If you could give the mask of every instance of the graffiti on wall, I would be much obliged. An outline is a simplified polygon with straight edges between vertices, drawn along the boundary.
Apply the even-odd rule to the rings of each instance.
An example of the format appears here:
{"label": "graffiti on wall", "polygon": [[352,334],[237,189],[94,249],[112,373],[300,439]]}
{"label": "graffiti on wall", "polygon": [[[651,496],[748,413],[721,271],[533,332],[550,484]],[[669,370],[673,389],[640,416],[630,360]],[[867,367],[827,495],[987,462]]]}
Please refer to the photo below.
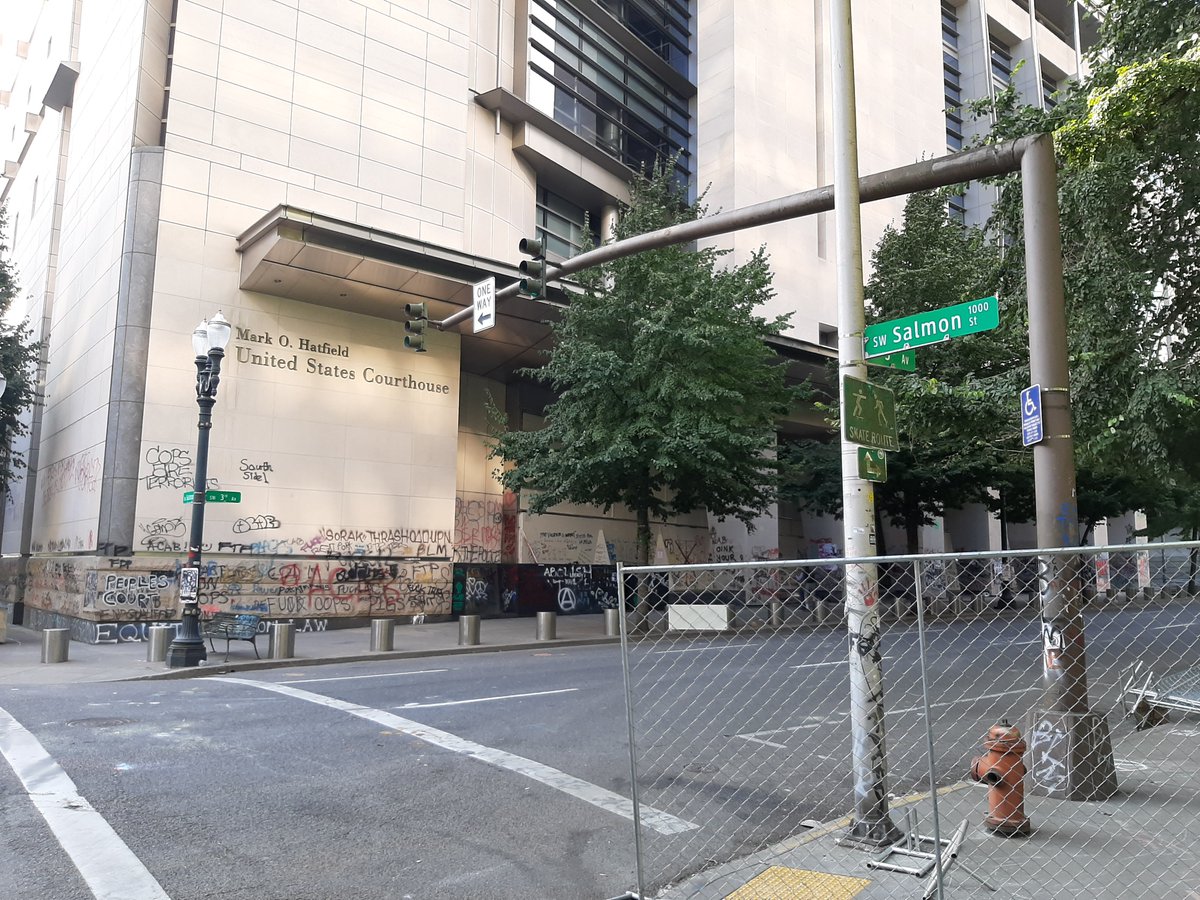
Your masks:
{"label": "graffiti on wall", "polygon": [[86,493],[93,493],[97,491],[102,470],[102,460],[97,452],[90,450],[86,450],[52,463],[38,477],[44,503],[56,495],[67,491],[74,490]]}
{"label": "graffiti on wall", "polygon": [[516,565],[470,564],[459,563],[454,566],[453,612],[492,616],[526,616],[543,611],[553,611],[565,614],[594,613],[617,606],[616,566],[568,564],[547,565],[529,564]]}
{"label": "graffiti on wall", "polygon": [[501,562],[505,528],[504,513],[504,498],[498,495],[474,494],[459,494],[455,500],[454,561],[459,562]]}

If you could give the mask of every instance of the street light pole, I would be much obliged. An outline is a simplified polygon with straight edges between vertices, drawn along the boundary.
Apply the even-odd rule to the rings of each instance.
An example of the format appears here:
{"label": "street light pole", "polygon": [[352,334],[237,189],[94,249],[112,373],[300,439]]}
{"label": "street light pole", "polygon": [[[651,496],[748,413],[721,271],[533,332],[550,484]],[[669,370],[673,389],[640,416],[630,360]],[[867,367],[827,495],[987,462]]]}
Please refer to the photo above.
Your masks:
{"label": "street light pole", "polygon": [[199,573],[203,535],[209,439],[222,359],[231,334],[231,324],[219,313],[210,320],[199,323],[192,336],[196,370],[196,398],[199,409],[197,449],[193,490],[191,528],[187,561],[180,573],[181,626],[167,653],[167,667],[174,668],[199,665],[207,656],[199,626]]}

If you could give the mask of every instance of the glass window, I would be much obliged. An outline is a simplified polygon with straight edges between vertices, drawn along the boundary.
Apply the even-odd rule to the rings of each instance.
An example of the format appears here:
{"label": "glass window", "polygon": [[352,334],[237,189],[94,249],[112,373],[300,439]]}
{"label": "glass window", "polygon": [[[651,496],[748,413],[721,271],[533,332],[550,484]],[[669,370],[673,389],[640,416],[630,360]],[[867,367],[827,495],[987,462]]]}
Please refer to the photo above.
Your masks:
{"label": "glass window", "polygon": [[599,239],[595,227],[598,217],[563,197],[539,185],[537,189],[536,226],[537,236],[542,239],[548,256],[566,259],[576,255],[582,248],[586,219],[591,232],[592,244],[599,244]]}
{"label": "glass window", "polygon": [[1013,60],[1010,49],[994,36],[990,38],[990,50],[991,72],[994,84],[1001,89],[1007,88],[1011,79],[1013,66]]}
{"label": "glass window", "polygon": [[527,100],[535,107],[636,170],[654,165],[659,158],[678,156],[678,176],[685,182],[691,179],[691,160],[687,150],[691,137],[690,98],[672,89],[591,22],[560,0],[530,0],[531,20]]}
{"label": "glass window", "polygon": [[1042,85],[1044,108],[1048,110],[1053,109],[1057,104],[1057,100],[1055,96],[1059,89],[1059,85],[1053,77],[1043,74],[1042,79]]}
{"label": "glass window", "polygon": [[946,1],[941,3],[943,48],[944,94],[947,140],[947,148],[953,151],[961,150],[963,146],[963,134],[961,112],[961,73],[958,55],[958,21],[956,8]]}
{"label": "glass window", "polygon": [[675,0],[598,0],[599,4],[622,22],[630,31],[674,69],[684,75],[688,75],[690,28],[690,15],[686,3]]}

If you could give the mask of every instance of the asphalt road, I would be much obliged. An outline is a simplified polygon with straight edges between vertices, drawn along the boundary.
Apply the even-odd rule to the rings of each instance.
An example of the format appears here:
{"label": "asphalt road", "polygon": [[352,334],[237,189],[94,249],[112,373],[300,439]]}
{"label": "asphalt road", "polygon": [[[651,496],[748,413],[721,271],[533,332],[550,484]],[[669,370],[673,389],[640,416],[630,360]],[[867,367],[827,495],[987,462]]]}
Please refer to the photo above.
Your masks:
{"label": "asphalt road", "polygon": [[[17,900],[76,900],[112,887],[112,897],[231,898],[604,898],[617,896],[635,884],[627,724],[619,650],[610,645],[274,670],[237,678],[0,689],[0,735],[11,763],[15,736],[28,733],[49,759],[17,747],[17,766],[0,765],[0,896]],[[660,883],[804,830],[802,821],[830,822],[852,809],[844,633],[832,631],[635,642],[631,662],[640,801],[648,807],[642,845],[648,881]],[[931,625],[926,652],[939,784],[960,780],[987,727],[1006,714],[1015,721],[1038,700],[1040,681],[1040,631],[1037,619],[1013,616]],[[1093,709],[1106,711],[1116,734],[1128,726],[1113,712],[1119,668],[1145,658],[1164,671],[1195,661],[1200,609],[1176,607],[1094,613],[1088,623]],[[897,795],[929,787],[917,631],[908,625],[890,628],[884,639],[890,789]],[[48,797],[57,805],[55,834],[36,806]]]}

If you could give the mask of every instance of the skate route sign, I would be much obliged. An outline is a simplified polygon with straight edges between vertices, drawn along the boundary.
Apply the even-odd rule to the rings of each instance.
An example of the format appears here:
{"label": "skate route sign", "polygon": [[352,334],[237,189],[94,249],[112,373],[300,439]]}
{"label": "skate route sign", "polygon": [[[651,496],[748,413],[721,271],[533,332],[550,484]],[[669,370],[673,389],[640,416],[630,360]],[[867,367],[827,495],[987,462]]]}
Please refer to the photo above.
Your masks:
{"label": "skate route sign", "polygon": [[847,375],[843,377],[841,414],[845,441],[858,445],[883,450],[899,451],[894,394],[891,390]]}
{"label": "skate route sign", "polygon": [[858,463],[858,474],[861,479],[877,483],[884,483],[887,479],[886,451],[862,447],[858,447],[857,451]]}
{"label": "skate route sign", "polygon": [[953,338],[993,329],[999,326],[999,310],[997,296],[993,296],[868,326],[865,330],[865,357],[870,358],[937,343]]}

